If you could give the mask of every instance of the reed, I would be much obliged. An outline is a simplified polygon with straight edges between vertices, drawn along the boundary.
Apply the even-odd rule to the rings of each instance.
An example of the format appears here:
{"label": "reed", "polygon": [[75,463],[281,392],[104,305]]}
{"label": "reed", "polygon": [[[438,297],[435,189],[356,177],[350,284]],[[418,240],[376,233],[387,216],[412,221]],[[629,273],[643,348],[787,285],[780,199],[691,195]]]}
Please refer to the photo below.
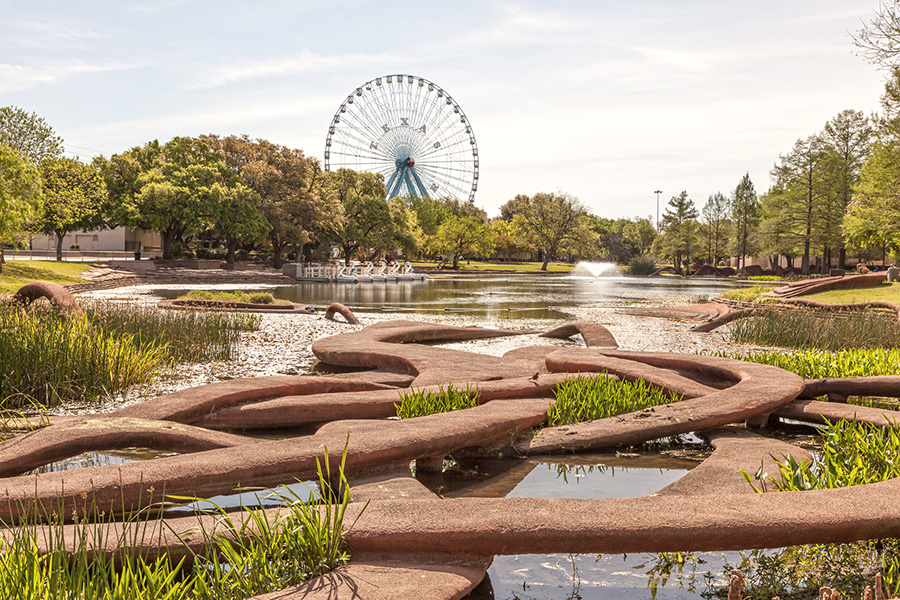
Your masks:
{"label": "reed", "polygon": [[94,325],[114,334],[132,337],[132,341],[139,346],[165,345],[168,356],[176,361],[204,362],[229,360],[233,358],[242,332],[257,330],[262,322],[257,314],[193,311],[163,311],[151,306],[100,301],[84,304],[85,311]]}
{"label": "reed", "polygon": [[134,386],[150,384],[160,372],[178,362],[227,360],[234,356],[242,331],[257,329],[261,320],[256,315],[181,311],[161,311],[153,307],[101,302],[85,304],[85,319],[61,315],[49,306],[36,304],[25,311],[4,301],[0,305],[0,408],[21,407],[32,401],[44,407],[67,402],[93,402],[116,396]]}
{"label": "reed", "polygon": [[548,425],[555,426],[593,420],[637,411],[652,407],[679,401],[682,397],[653,386],[641,380],[631,382],[612,379],[605,372],[594,377],[577,377],[567,379],[556,386],[555,392],[556,400],[548,412]]}
{"label": "reed", "polygon": [[132,386],[151,382],[158,368],[166,364],[168,359],[165,346],[154,343],[139,347],[130,335],[116,335],[94,326],[89,319],[73,318],[59,315],[48,307],[36,307],[32,310],[25,311],[3,304],[0,308],[0,398],[4,407],[23,406],[29,401],[46,406],[77,400],[94,400],[122,392]]}
{"label": "reed", "polygon": [[834,351],[852,348],[900,348],[900,325],[895,314],[881,311],[865,311],[841,313],[797,309],[764,313],[735,321],[731,326],[731,338],[737,342],[793,348],[810,348]]}
{"label": "reed", "polygon": [[798,350],[788,354],[764,351],[741,355],[719,351],[714,355],[775,366],[795,373],[806,379],[813,379],[837,377],[890,375],[900,375],[900,348],[885,349],[881,348],[850,348],[834,352],[815,350]]}
{"label": "reed", "polygon": [[465,391],[455,388],[450,382],[446,388],[442,387],[436,392],[428,390],[415,389],[405,392],[400,392],[401,403],[395,404],[397,417],[405,419],[469,408],[477,406],[480,393],[477,388],[472,389],[467,385]]}
{"label": "reed", "polygon": [[[199,600],[240,599],[283,589],[325,573],[346,562],[349,557],[343,531],[345,513],[350,496],[344,473],[346,450],[333,479],[326,450],[324,469],[319,462],[319,491],[307,503],[296,496],[283,498],[286,505],[281,517],[268,517],[262,509],[251,511],[239,526],[222,508],[215,512],[226,528],[213,533],[201,529],[207,550],[192,556],[192,561],[172,561],[165,553],[153,560],[142,556],[138,548],[154,541],[147,538],[154,516],[148,511],[129,517],[132,527],[116,528],[112,517],[104,517],[100,527],[81,520],[73,539],[66,539],[60,519],[52,514],[36,515],[32,524],[9,527],[5,541],[0,537],[0,597],[13,600],[78,599],[130,600],[137,598],[173,600]],[[92,551],[110,534],[118,549],[115,557]],[[38,551],[38,538],[48,544],[47,552]],[[48,521],[52,524],[39,530],[35,523]],[[331,489],[332,479],[339,482],[338,489]],[[178,500],[197,500],[184,498],[169,497]]]}

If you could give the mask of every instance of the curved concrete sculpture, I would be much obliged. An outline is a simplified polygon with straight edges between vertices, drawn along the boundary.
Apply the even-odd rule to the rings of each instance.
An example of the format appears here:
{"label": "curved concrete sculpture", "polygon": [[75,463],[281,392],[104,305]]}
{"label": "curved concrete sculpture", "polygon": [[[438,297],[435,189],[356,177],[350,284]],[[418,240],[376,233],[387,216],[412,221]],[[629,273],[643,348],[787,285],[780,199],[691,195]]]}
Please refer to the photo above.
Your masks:
{"label": "curved concrete sculpture", "polygon": [[350,309],[341,303],[337,302],[333,302],[328,307],[324,315],[324,318],[334,321],[335,314],[339,314],[344,317],[344,318],[348,324],[355,325],[360,324],[360,322],[355,316]]}
{"label": "curved concrete sculpture", "polygon": [[[364,582],[403,581],[406,597],[459,598],[478,583],[493,554],[546,552],[579,553],[746,549],[900,536],[900,513],[895,509],[900,480],[836,490],[756,494],[739,478],[738,469],[755,470],[761,463],[774,473],[773,455],[789,454],[806,461],[809,455],[798,447],[720,426],[783,411],[815,420],[827,408],[794,400],[802,394],[845,390],[839,380],[811,383],[775,367],[708,356],[617,351],[612,336],[598,325],[577,324],[550,334],[567,337],[579,332],[592,347],[533,346],[493,357],[417,343],[485,338],[523,333],[393,321],[315,342],[314,353],[327,364],[401,371],[412,375],[412,387],[478,385],[482,403],[475,408],[399,421],[385,419],[400,396],[396,387],[362,378],[295,376],[236,379],[166,395],[101,416],[60,419],[49,427],[0,444],[0,461],[7,476],[86,451],[138,445],[175,451],[181,454],[142,462],[0,478],[0,490],[10,501],[0,504],[0,517],[8,522],[24,518],[36,504],[63,515],[139,509],[161,499],[160,494],[201,497],[234,492],[237,486],[274,486],[313,476],[327,446],[335,469],[346,445],[346,471],[351,476],[417,460],[436,461],[452,453],[478,453],[493,447],[514,448],[523,453],[550,453],[628,444],[686,432],[708,432],[716,451],[689,475],[651,496],[605,500],[550,500],[523,498],[438,498],[407,477],[375,478],[355,486],[346,523],[359,519],[346,534],[355,559],[348,568],[269,598],[310,597],[348,592]],[[541,430],[556,383],[572,374],[590,372],[648,383],[686,396],[680,402],[597,421]],[[219,527],[215,517],[193,516],[151,523],[145,536],[120,537],[131,525],[119,523],[82,529],[98,553],[122,553],[121,539],[144,540],[138,550],[150,556],[167,550],[173,557],[190,556],[210,540],[197,530],[198,518],[209,532]],[[316,427],[295,438],[265,440],[210,430],[296,426]],[[864,378],[854,389],[884,390],[897,383],[897,379]],[[860,408],[826,402],[846,412]]]}
{"label": "curved concrete sculpture", "polygon": [[13,302],[27,306],[39,298],[47,298],[60,313],[68,314],[73,313],[79,316],[83,316],[83,311],[74,296],[64,287],[56,283],[44,281],[36,281],[25,285],[18,289],[13,297]]}
{"label": "curved concrete sculpture", "polygon": [[780,298],[786,298],[837,289],[854,289],[866,287],[874,287],[884,282],[887,276],[887,272],[878,272],[864,275],[852,275],[810,279],[793,282],[785,286],[779,287],[762,295]]}

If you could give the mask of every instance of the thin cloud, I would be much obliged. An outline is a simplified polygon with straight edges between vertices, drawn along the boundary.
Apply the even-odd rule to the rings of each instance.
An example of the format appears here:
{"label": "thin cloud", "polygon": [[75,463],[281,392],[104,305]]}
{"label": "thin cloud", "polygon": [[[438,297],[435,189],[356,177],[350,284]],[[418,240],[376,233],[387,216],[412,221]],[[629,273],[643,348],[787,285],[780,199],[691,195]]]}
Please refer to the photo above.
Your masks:
{"label": "thin cloud", "polygon": [[62,82],[82,74],[129,70],[142,66],[143,63],[125,63],[119,62],[95,63],[77,60],[42,63],[37,66],[4,63],[0,63],[0,94],[24,91],[43,85],[51,85]]}
{"label": "thin cloud", "polygon": [[186,89],[207,89],[229,85],[247,80],[288,75],[306,74],[380,62],[388,59],[387,55],[357,53],[329,55],[319,54],[306,50],[294,56],[261,60],[240,60],[205,69],[205,76]]}

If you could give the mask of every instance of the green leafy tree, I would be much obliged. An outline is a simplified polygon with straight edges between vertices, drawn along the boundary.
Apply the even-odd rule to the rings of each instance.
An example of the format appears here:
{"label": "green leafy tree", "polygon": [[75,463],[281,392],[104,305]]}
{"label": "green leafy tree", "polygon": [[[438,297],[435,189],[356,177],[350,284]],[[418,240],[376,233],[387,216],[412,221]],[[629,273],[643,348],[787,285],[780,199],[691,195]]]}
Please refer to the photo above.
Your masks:
{"label": "green leafy tree", "polygon": [[450,215],[440,226],[437,235],[437,250],[452,255],[452,268],[457,270],[460,256],[473,254],[488,255],[493,249],[493,239],[490,225],[475,216],[464,216]]}
{"label": "green leafy tree", "polygon": [[56,135],[54,131],[44,119],[35,113],[28,113],[22,109],[14,106],[0,107],[0,143],[7,145],[35,163],[39,164],[44,161],[61,156],[63,152],[62,139]]}
{"label": "green leafy tree", "polygon": [[[339,210],[336,204],[319,194],[316,185],[322,173],[316,160],[305,156],[302,150],[281,146],[262,139],[250,140],[248,136],[232,136],[221,138],[214,136],[203,136],[211,141],[213,148],[222,155],[229,168],[237,174],[243,184],[257,193],[259,197],[259,207],[268,223],[268,240],[272,245],[275,269],[281,269],[284,250],[291,245],[298,246],[309,243],[314,238],[329,230],[328,220],[337,218]],[[249,231],[238,232],[245,237]],[[258,227],[251,228],[258,233]]]}
{"label": "green leafy tree", "polygon": [[[873,130],[868,118],[861,111],[843,110],[826,124],[822,135],[825,146],[826,157],[825,162],[825,190],[828,206],[826,213],[826,241],[829,248],[837,248],[839,253],[839,266],[846,265],[846,248],[841,229],[841,225],[852,198],[854,187],[859,183],[862,166],[870,153]],[[830,264],[830,252],[826,252],[826,264]]]}
{"label": "green leafy tree", "polygon": [[635,217],[624,224],[622,229],[623,239],[635,249],[638,255],[642,255],[648,253],[658,235],[657,231],[649,217],[641,218]]}
{"label": "green leafy tree", "polygon": [[39,214],[43,204],[42,181],[39,170],[29,161],[7,145],[0,142],[0,273],[4,259],[3,248],[5,244],[17,242],[27,224]]}
{"label": "green leafy tree", "polygon": [[709,263],[716,264],[722,258],[725,250],[725,243],[731,232],[731,216],[732,210],[731,203],[727,197],[719,191],[709,197],[701,212],[702,223],[701,232],[705,242],[705,250]]}
{"label": "green leafy tree", "polygon": [[746,256],[754,251],[753,235],[760,222],[761,216],[761,207],[753,184],[747,172],[736,187],[731,198],[731,216],[733,231],[735,252],[739,259],[739,269],[743,269],[746,265]]}
{"label": "green leafy tree", "polygon": [[779,210],[772,216],[783,221],[789,233],[798,245],[802,247],[802,275],[809,275],[811,252],[814,244],[824,245],[826,236],[828,220],[828,204],[825,195],[825,164],[827,153],[821,138],[817,136],[811,136],[805,139],[798,140],[790,153],[781,156],[772,173],[775,183],[769,195],[776,199]]}
{"label": "green leafy tree", "polygon": [[690,200],[686,191],[682,191],[679,195],[671,198],[664,212],[662,220],[663,230],[662,245],[667,254],[673,257],[676,270],[682,272],[683,257],[690,259],[692,251],[697,245],[698,226],[696,220],[698,213],[692,200]]}
{"label": "green leafy tree", "polygon": [[501,218],[496,218],[490,222],[491,232],[494,250],[499,258],[509,260],[515,255],[529,253],[533,251],[533,247],[529,245],[522,234],[513,224],[511,220],[505,220]]}
{"label": "green leafy tree", "polygon": [[102,209],[108,197],[104,179],[95,167],[70,158],[57,158],[44,161],[40,168],[43,179],[45,200],[38,228],[44,233],[56,236],[56,261],[62,261],[63,239],[66,234],[78,230],[94,230],[103,226]]}
{"label": "green leafy tree", "polygon": [[543,256],[542,270],[546,271],[549,261],[567,244],[575,240],[578,234],[579,219],[586,213],[576,197],[563,193],[538,193],[531,197],[519,195],[507,203],[507,212],[514,214],[513,222],[533,246],[538,249]]}
{"label": "green leafy tree", "polygon": [[[162,239],[163,258],[172,258],[175,254],[175,246],[182,246],[187,238],[205,232],[212,232],[225,238],[228,246],[259,236],[260,210],[252,211],[253,198],[259,203],[258,195],[247,188],[213,148],[209,139],[177,137],[160,147],[155,141],[129,151],[125,157],[114,156],[108,161],[98,161],[118,205],[115,217],[121,224],[159,233]],[[233,262],[233,252],[229,257]]]}
{"label": "green leafy tree", "polygon": [[358,251],[392,250],[396,242],[395,235],[396,231],[389,204],[385,199],[384,177],[379,174],[342,169],[324,173],[322,193],[326,194],[341,206],[341,218],[334,221],[330,236],[333,242],[341,247],[345,262],[349,262]]}
{"label": "green leafy tree", "polygon": [[900,170],[896,169],[900,161],[900,143],[889,141],[876,143],[871,155],[862,168],[861,177],[843,223],[843,230],[849,241],[865,246],[887,246],[894,252],[900,252]]}

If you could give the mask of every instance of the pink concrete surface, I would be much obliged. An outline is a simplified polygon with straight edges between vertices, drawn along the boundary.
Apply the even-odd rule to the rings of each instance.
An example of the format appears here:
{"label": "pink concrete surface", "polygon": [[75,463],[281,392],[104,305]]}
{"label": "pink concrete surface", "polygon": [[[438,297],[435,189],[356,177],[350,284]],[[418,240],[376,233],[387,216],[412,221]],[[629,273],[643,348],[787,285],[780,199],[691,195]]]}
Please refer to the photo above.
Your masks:
{"label": "pink concrete surface", "polygon": [[900,412],[889,410],[859,406],[835,402],[824,402],[812,400],[796,400],[790,404],[775,411],[776,416],[812,423],[823,424],[827,422],[834,423],[842,419],[846,420],[872,424],[881,427],[897,427],[900,422]]}
{"label": "pink concrete surface", "polygon": [[345,320],[348,324],[355,325],[360,323],[360,322],[350,309],[341,303],[337,302],[333,302],[328,306],[324,315],[324,318],[335,321],[334,316],[339,313]]}
{"label": "pink concrete surface", "polygon": [[[314,476],[326,447],[335,470],[346,446],[346,473],[357,482],[346,521],[354,562],[344,570],[268,598],[345,597],[363,590],[371,597],[399,597],[458,598],[479,581],[492,555],[510,553],[641,552],[744,549],[900,536],[900,516],[895,499],[900,490],[900,480],[835,490],[754,494],[738,470],[776,472],[773,459],[785,453],[807,460],[804,450],[722,425],[779,412],[800,410],[806,416],[826,410],[859,411],[861,407],[794,401],[802,393],[894,389],[898,378],[808,381],[775,367],[708,356],[629,352],[614,349],[612,336],[601,326],[577,324],[554,335],[579,333],[596,348],[528,347],[492,357],[416,343],[512,335],[520,332],[451,327],[402,321],[385,323],[315,342],[316,355],[328,364],[381,369],[348,377],[264,377],[232,380],[170,394],[102,416],[59,419],[50,427],[0,444],[0,461],[10,474],[87,450],[140,445],[182,451],[181,455],[127,464],[0,479],[0,491],[9,501],[0,504],[0,517],[9,522],[22,518],[36,506],[63,515],[134,510],[162,500],[163,494],[198,497],[229,493],[240,487],[268,487]],[[634,443],[677,434],[709,430],[715,453],[683,479],[651,496],[608,500],[437,498],[403,472],[411,460],[438,460],[451,453],[494,447],[513,447],[524,454],[553,453]],[[603,372],[626,379],[639,379],[686,396],[681,402],[603,420],[541,430],[536,437],[522,435],[544,424],[555,384],[574,373]],[[208,531],[222,530],[216,516],[195,516],[148,522],[140,537],[135,524],[90,525],[85,531],[98,551],[111,554],[133,546],[150,556],[167,550],[175,558],[197,551],[209,540],[197,531],[198,521]],[[400,397],[391,382],[420,388],[429,385],[478,385],[484,403],[474,408],[401,421],[384,419]],[[209,427],[283,426],[321,422],[314,434],[278,441],[211,432]],[[394,464],[401,472],[383,472]]]}
{"label": "pink concrete surface", "polygon": [[79,316],[83,316],[83,311],[76,299],[66,288],[56,283],[45,281],[36,281],[27,284],[18,289],[13,296],[13,302],[27,306],[40,298],[47,298],[60,313],[73,313]]}
{"label": "pink concrete surface", "polygon": [[787,298],[830,290],[839,289],[853,289],[876,286],[885,281],[888,272],[877,272],[864,275],[852,275],[809,279],[790,283],[788,285],[776,288],[765,295],[781,298]]}
{"label": "pink concrete surface", "polygon": [[316,579],[278,592],[256,596],[250,600],[338,600],[342,599],[391,600],[457,600],[466,596],[483,578],[492,558],[471,559],[467,561],[456,558],[444,563],[435,564],[423,562],[423,557],[417,553],[403,556],[391,555],[386,559],[363,558]]}
{"label": "pink concrete surface", "polygon": [[671,307],[636,307],[620,309],[616,312],[637,316],[646,316],[693,321],[707,321],[725,316],[732,310],[729,305],[717,302],[708,302],[699,304]]}

